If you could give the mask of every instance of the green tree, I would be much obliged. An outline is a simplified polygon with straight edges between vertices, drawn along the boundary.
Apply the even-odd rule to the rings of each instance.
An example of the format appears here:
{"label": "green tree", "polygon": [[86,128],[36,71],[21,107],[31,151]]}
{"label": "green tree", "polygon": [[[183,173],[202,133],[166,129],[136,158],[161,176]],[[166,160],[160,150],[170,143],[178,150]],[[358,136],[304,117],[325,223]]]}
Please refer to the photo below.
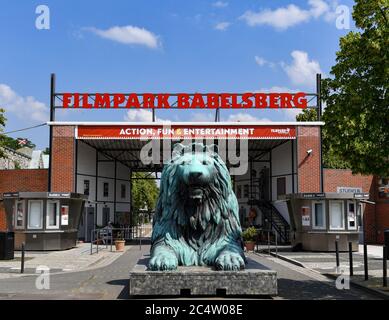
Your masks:
{"label": "green tree", "polygon": [[317,110],[312,108],[307,108],[309,109],[303,109],[301,114],[300,112],[296,117],[296,121],[304,122],[305,121],[317,121],[318,117],[317,116]]}
{"label": "green tree", "polygon": [[141,210],[146,208],[150,212],[154,210],[156,205],[157,197],[158,199],[159,190],[155,180],[153,179],[146,179],[147,177],[150,178],[149,173],[143,172],[135,172],[132,176],[132,187],[131,191],[132,197],[132,202],[133,216],[137,218]]}
{"label": "green tree", "polygon": [[352,16],[359,31],[352,31],[340,39],[340,49],[337,53],[336,63],[331,70],[331,77],[323,81],[323,97],[326,104],[326,109],[323,115],[327,132],[326,139],[332,151],[343,161],[349,165],[353,172],[365,174],[374,174],[382,176],[389,176],[389,57],[389,0],[357,0]]}
{"label": "green tree", "polygon": [[[3,135],[5,136],[2,136],[3,145],[14,150],[16,150],[23,147],[28,147],[32,149],[35,149],[36,145],[26,138],[23,138],[19,137],[15,139],[11,137],[7,136]],[[23,144],[20,143],[21,140],[25,140],[25,143]]]}
{"label": "green tree", "polygon": [[[322,128],[322,148],[323,166],[327,168],[340,169],[344,169],[349,168],[349,164],[341,158],[337,152],[331,145],[331,139],[327,138],[332,134],[328,129],[328,126],[325,124]],[[318,121],[317,110],[311,108],[309,109],[304,109],[301,113],[296,116],[297,121]]]}

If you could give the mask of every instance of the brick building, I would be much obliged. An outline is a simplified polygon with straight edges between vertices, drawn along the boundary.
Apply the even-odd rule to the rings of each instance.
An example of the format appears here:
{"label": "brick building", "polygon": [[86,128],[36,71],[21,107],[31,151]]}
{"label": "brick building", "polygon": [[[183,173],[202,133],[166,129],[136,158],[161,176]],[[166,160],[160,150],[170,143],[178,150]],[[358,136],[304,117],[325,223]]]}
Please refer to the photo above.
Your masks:
{"label": "brick building", "polygon": [[48,169],[17,169],[13,170],[0,170],[0,230],[6,230],[6,225],[4,208],[2,200],[2,194],[6,192],[21,192],[25,191],[30,192],[40,192],[47,191],[48,183]]}
{"label": "brick building", "polygon": [[[150,128],[159,129],[164,126],[159,123],[102,123],[52,122],[52,159],[50,172],[46,170],[0,170],[0,192],[28,191],[74,192],[88,195],[89,199],[85,207],[85,213],[80,226],[80,237],[87,240],[91,228],[113,221],[131,220],[130,174],[138,170],[147,171],[160,171],[163,164],[145,165],[139,161],[141,149],[148,143],[140,136],[127,136],[118,138],[118,133],[127,128],[145,129]],[[235,192],[237,196],[243,225],[248,223],[248,214],[253,205],[253,199],[268,201],[288,224],[288,209],[285,203],[277,200],[282,194],[327,193],[341,193],[345,190],[360,193],[370,193],[370,200],[376,204],[365,204],[364,220],[365,228],[365,239],[370,243],[383,243],[383,230],[389,227],[389,208],[388,199],[383,196],[382,181],[371,176],[353,175],[350,170],[322,169],[321,163],[320,132],[321,123],[278,123],[271,122],[267,123],[203,123],[189,124],[190,128],[211,129],[252,128],[255,135],[246,140],[249,158],[247,171],[243,174],[234,176]],[[258,204],[257,216],[254,224],[264,226],[267,220],[265,209]],[[0,206],[0,230],[5,228],[4,214]],[[188,124],[173,124],[184,130]],[[219,139],[219,149],[224,139]]]}
{"label": "brick building", "polygon": [[[84,237],[90,232],[86,227],[92,228],[97,225],[104,225],[108,220],[115,221],[121,216],[130,215],[130,185],[129,180],[130,172],[136,170],[146,170],[139,162],[139,151],[144,144],[140,140],[128,139],[116,139],[112,136],[92,137],[85,131],[106,128],[107,124],[92,125],[87,123],[52,123],[52,162],[51,173],[47,170],[0,170],[0,192],[30,191],[75,192],[88,194],[90,200],[86,207],[86,214],[82,226]],[[350,170],[322,169],[320,149],[320,123],[283,123],[278,125],[277,130],[292,130],[293,134],[287,137],[271,136],[258,136],[248,142],[249,157],[257,160],[250,160],[250,167],[245,174],[235,177],[235,190],[240,205],[242,224],[247,220],[248,212],[253,205],[248,202],[255,197],[264,197],[273,202],[276,210],[288,221],[288,212],[285,204],[276,201],[281,194],[302,193],[341,192],[345,189],[352,189],[356,192],[370,193],[370,199],[377,204],[365,204],[365,237],[369,243],[383,243],[383,229],[389,228],[388,199],[379,197],[378,179],[369,176],[353,175]],[[275,123],[250,123],[255,128],[274,128]],[[119,130],[124,126],[129,127],[128,123],[110,123],[109,130]],[[257,190],[260,173],[267,175],[266,185],[261,186],[262,190]],[[259,209],[256,219],[257,224],[262,225],[264,221],[263,210]],[[241,124],[221,123],[214,125],[219,128],[241,126]],[[4,214],[0,212],[0,229],[5,227]],[[161,165],[156,165],[153,169],[160,170]],[[209,127],[209,125],[199,124],[198,127]],[[93,218],[93,223],[87,220],[88,216]],[[151,126],[158,127],[154,122]],[[78,133],[83,130],[83,134]]]}

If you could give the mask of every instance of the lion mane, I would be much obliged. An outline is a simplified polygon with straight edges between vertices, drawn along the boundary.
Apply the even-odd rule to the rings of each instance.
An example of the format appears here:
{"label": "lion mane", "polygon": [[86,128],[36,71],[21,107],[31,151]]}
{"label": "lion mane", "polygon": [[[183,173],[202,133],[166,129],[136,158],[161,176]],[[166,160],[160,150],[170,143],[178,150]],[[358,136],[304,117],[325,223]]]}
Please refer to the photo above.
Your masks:
{"label": "lion mane", "polygon": [[214,266],[221,270],[235,270],[244,268],[245,259],[242,247],[241,232],[238,211],[238,203],[232,188],[231,179],[227,167],[218,154],[212,149],[216,149],[216,145],[208,146],[199,143],[195,143],[185,146],[181,144],[175,145],[171,161],[164,166],[161,178],[160,191],[153,222],[151,256],[148,269],[155,270],[173,270],[179,265],[185,266],[202,265]]}

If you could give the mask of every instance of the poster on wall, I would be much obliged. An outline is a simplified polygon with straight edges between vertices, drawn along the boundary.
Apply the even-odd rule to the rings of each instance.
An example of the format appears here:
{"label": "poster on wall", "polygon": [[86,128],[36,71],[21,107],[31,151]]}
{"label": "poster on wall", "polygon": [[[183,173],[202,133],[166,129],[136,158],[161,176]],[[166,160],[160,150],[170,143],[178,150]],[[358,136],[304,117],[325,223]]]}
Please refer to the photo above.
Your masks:
{"label": "poster on wall", "polygon": [[61,207],[61,225],[68,225],[69,221],[69,206],[65,205],[64,205],[62,206]]}
{"label": "poster on wall", "polygon": [[302,206],[304,207],[301,207],[302,224],[302,226],[310,226],[310,207],[306,206]]}

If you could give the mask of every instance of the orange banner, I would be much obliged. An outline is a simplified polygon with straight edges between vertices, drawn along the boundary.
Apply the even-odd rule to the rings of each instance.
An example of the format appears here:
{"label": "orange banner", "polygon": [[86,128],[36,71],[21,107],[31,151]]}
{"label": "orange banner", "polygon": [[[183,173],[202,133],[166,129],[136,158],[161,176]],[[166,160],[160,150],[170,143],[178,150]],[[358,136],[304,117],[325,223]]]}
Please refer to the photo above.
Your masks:
{"label": "orange banner", "polygon": [[296,130],[295,126],[281,125],[241,125],[237,126],[197,125],[164,125],[159,125],[100,125],[77,126],[77,138],[82,139],[295,139],[296,135]]}

